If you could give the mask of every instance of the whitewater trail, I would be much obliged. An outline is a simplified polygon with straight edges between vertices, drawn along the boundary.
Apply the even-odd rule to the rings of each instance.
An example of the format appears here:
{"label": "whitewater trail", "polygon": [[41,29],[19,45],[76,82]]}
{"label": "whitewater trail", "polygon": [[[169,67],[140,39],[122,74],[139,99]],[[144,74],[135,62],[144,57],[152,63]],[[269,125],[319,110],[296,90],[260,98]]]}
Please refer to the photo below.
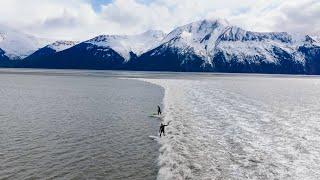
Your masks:
{"label": "whitewater trail", "polygon": [[320,80],[290,80],[272,78],[258,79],[250,78],[244,79],[236,78],[196,80],[172,79],[139,79],[165,87],[165,93],[164,99],[165,113],[164,122],[172,121],[166,129],[166,137],[159,140],[161,145],[159,159],[160,169],[158,175],[158,180],[169,179],[304,179],[318,179],[320,175],[320,128],[319,121],[320,103],[313,97],[319,97]]}

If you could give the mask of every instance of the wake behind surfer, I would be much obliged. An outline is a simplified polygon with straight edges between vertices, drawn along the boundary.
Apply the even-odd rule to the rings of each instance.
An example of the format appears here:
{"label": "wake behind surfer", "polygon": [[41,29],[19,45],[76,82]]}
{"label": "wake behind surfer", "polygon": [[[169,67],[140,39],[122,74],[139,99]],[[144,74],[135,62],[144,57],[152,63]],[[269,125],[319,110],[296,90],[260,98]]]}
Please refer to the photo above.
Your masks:
{"label": "wake behind surfer", "polygon": [[160,126],[159,130],[160,136],[161,138],[162,133],[165,137],[165,126],[168,126],[169,125],[169,121],[168,124],[164,125],[166,124],[161,123]]}
{"label": "wake behind surfer", "polygon": [[160,106],[159,105],[157,106],[158,110],[158,115],[161,115],[162,114]]}

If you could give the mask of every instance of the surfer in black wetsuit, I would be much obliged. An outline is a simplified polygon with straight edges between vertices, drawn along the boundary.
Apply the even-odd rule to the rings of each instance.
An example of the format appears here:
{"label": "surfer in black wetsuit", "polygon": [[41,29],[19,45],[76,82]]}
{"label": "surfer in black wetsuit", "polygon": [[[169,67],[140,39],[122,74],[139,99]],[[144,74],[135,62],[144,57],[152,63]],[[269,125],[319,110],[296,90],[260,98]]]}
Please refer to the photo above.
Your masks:
{"label": "surfer in black wetsuit", "polygon": [[161,124],[159,130],[160,136],[160,138],[162,133],[165,137],[165,126],[168,126],[169,124],[169,123],[166,125],[162,123]]}
{"label": "surfer in black wetsuit", "polygon": [[161,115],[162,114],[160,106],[159,105],[157,106],[158,110],[158,115]]}

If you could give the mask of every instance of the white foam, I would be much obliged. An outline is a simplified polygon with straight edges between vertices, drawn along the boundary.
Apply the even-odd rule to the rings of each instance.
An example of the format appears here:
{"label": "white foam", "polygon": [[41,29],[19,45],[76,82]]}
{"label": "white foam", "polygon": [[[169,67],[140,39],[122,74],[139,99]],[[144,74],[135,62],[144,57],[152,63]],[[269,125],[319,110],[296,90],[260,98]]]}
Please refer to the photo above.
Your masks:
{"label": "white foam", "polygon": [[159,160],[160,169],[158,175],[158,180],[167,179],[317,179],[320,174],[320,125],[319,121],[320,117],[319,109],[320,103],[314,99],[320,96],[319,87],[320,79],[303,79],[235,77],[208,79],[204,80],[144,79],[145,81],[159,85],[165,88],[164,105],[164,122],[172,121],[166,129],[167,136],[159,141],[161,145]]}

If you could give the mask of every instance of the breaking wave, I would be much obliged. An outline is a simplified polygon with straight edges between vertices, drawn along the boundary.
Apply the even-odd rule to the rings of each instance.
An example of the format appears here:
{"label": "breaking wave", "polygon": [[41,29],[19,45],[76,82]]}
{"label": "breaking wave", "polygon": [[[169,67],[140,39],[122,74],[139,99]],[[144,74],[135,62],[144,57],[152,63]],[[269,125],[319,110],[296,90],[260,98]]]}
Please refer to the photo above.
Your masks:
{"label": "breaking wave", "polygon": [[166,136],[159,141],[161,145],[158,163],[160,167],[158,174],[158,180],[169,179],[317,179],[320,175],[320,103],[317,99],[320,95],[320,79],[294,78],[242,77],[230,76],[232,77],[220,77],[197,80],[193,79],[141,79],[161,86],[165,89],[164,104],[164,122],[172,121],[166,129]]}

